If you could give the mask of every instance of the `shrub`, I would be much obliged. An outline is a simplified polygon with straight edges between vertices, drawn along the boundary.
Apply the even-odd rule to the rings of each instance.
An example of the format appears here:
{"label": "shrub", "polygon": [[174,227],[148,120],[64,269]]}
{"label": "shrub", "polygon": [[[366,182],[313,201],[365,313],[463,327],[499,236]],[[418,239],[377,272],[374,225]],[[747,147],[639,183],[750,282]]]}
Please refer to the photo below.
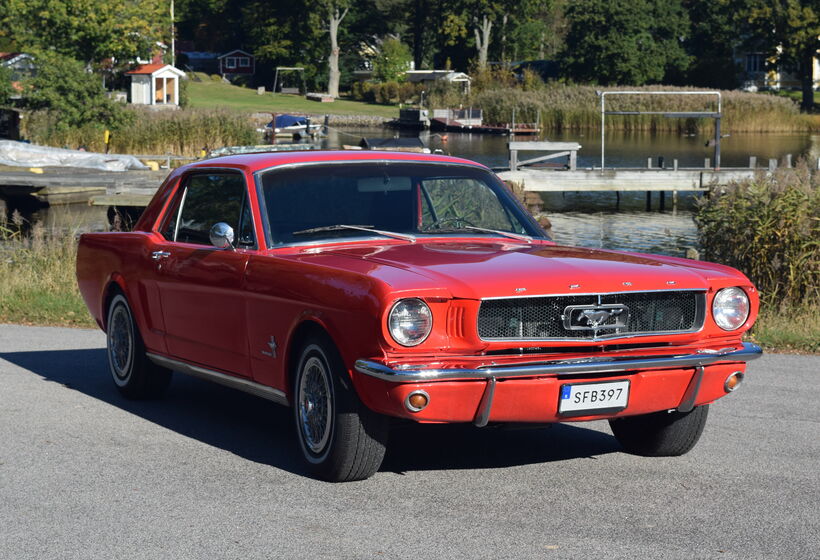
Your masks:
{"label": "shrub", "polygon": [[412,57],[409,47],[397,39],[391,38],[383,41],[380,51],[373,61],[373,76],[378,80],[384,82],[396,81],[401,82],[406,78],[405,72],[410,68]]}
{"label": "shrub", "polygon": [[400,87],[398,82],[394,81],[390,81],[385,83],[385,94],[387,99],[387,103],[398,103],[400,100]]}
{"label": "shrub", "polygon": [[820,172],[814,170],[803,160],[793,169],[782,168],[771,174],[759,173],[754,179],[732,184],[702,200],[696,219],[705,258],[733,266],[744,272],[756,285],[765,304],[777,307],[788,306],[817,305],[820,300]]}
{"label": "shrub", "polygon": [[399,99],[401,103],[413,103],[417,95],[417,90],[416,86],[412,83],[408,82],[403,82],[399,87]]}

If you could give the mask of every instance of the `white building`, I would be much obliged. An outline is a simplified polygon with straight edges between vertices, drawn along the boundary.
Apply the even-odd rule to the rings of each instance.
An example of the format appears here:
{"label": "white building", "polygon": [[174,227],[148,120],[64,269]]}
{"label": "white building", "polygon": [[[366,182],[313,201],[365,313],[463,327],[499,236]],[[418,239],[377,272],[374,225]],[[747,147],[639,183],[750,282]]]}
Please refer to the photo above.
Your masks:
{"label": "white building", "polygon": [[160,106],[179,106],[179,80],[185,78],[185,73],[171,65],[155,64],[144,64],[126,73],[131,77],[131,103],[136,104]]}

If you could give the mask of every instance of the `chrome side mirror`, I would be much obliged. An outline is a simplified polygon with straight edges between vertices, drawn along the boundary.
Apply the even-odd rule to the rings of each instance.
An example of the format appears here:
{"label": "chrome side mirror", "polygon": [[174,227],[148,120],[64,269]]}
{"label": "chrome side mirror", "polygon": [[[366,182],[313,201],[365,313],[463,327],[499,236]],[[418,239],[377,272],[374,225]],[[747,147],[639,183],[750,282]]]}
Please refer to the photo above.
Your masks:
{"label": "chrome side mirror", "polygon": [[217,248],[222,249],[234,249],[234,230],[227,223],[219,222],[212,226],[209,233],[210,243]]}

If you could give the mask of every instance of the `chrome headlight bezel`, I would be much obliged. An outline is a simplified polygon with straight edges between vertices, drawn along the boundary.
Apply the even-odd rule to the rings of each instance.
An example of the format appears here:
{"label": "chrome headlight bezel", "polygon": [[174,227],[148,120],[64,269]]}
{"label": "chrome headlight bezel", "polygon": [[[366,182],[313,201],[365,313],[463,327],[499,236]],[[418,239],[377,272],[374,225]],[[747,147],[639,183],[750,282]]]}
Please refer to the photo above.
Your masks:
{"label": "chrome headlight bezel", "polygon": [[718,290],[712,301],[712,317],[718,327],[725,331],[734,331],[745,325],[749,317],[751,309],[751,305],[749,297],[743,289],[739,287],[730,287]]}
{"label": "chrome headlight bezel", "polygon": [[432,331],[433,323],[433,315],[428,305],[422,300],[418,298],[405,298],[395,302],[387,316],[387,330],[393,340],[398,344],[405,347],[412,347],[417,346],[425,341]]}

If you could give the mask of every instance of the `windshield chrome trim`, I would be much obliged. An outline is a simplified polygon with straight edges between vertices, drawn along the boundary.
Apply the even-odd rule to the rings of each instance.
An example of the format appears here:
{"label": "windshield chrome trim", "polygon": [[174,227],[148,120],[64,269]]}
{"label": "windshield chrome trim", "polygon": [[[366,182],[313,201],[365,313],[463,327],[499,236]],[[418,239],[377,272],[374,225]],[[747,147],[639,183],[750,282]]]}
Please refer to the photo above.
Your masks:
{"label": "windshield chrome trim", "polygon": [[[377,159],[337,159],[321,161],[313,161],[293,162],[278,164],[252,171],[257,197],[257,201],[263,226],[263,232],[267,251],[282,248],[319,245],[338,242],[338,239],[330,240],[318,240],[314,242],[296,243],[273,243],[271,237],[265,198],[263,192],[262,175],[266,173],[311,166],[365,164],[403,165],[451,166],[483,171],[490,174],[499,184],[505,196],[509,197],[537,233],[543,230],[505,183],[488,167],[480,163],[467,160],[463,161],[447,161],[420,159],[391,159],[386,157]],[[531,237],[533,241],[544,241],[555,242],[547,235],[535,235]],[[362,238],[366,240],[373,239],[384,239],[380,236]],[[513,238],[498,234],[498,238],[509,240]],[[352,237],[348,240],[361,240],[360,238]],[[416,234],[419,239],[424,233]],[[488,237],[475,237],[480,240]]]}

